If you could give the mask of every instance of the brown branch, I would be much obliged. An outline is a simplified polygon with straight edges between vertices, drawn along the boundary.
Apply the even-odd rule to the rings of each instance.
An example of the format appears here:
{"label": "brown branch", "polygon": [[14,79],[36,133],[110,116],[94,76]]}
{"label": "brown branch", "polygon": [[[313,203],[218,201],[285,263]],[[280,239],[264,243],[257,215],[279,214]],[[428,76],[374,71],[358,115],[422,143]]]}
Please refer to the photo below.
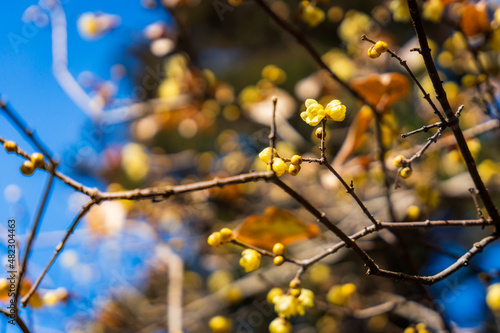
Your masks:
{"label": "brown branch", "polygon": [[413,25],[415,29],[420,46],[421,52],[426,68],[435,90],[437,99],[441,105],[447,117],[447,122],[451,128],[456,139],[458,146],[466,164],[469,172],[479,194],[488,213],[495,223],[500,224],[500,215],[489,194],[477,170],[475,162],[465,140],[463,133],[460,129],[458,119],[451,108],[437,70],[434,63],[428,43],[426,34],[423,25],[418,5],[416,0],[407,0]]}
{"label": "brown branch", "polygon": [[26,306],[34,293],[37,289],[39,285],[58,256],[63,249],[66,243],[70,236],[74,231],[79,222],[97,202],[95,201],[91,201],[85,205],[75,219],[68,230],[67,230],[65,235],[62,240],[56,248],[54,254],[42,273],[26,295],[24,297],[21,302],[22,306]]}
{"label": "brown branch", "polygon": [[30,254],[32,245],[36,237],[42,217],[46,208],[53,182],[54,178],[54,174],[52,172],[49,176],[41,202],[37,211],[37,214],[30,234],[28,240],[21,263],[18,277],[16,281],[15,287],[14,304],[14,308],[17,315],[18,311],[18,298],[20,295],[20,288],[22,285],[22,281],[27,270],[28,258]]}
{"label": "brown branch", "polygon": [[286,184],[276,177],[273,180],[274,183],[283,190],[291,197],[299,203],[314,216],[324,225],[338,237],[350,248],[356,253],[368,268],[370,272],[378,272],[379,270],[377,265],[370,256],[355,243],[355,241],[348,236],[340,229],[329,220],[324,212],[321,212],[316,208],[306,199]]}
{"label": "brown branch", "polygon": [[273,97],[272,101],[273,103],[272,115],[271,124],[271,129],[268,137],[269,139],[269,147],[271,147],[271,151],[270,155],[271,157],[271,161],[269,162],[272,162],[273,156],[273,152],[276,147],[276,113],[277,101],[277,97]]}
{"label": "brown branch", "polygon": [[[437,108],[431,99],[429,94],[423,87],[420,82],[409,67],[406,60],[404,60],[392,50],[388,49],[387,51],[392,57],[397,59],[402,67],[406,70],[415,83],[418,87],[422,93],[424,98],[429,104],[438,118],[440,119],[441,123],[445,124],[446,122],[442,114]],[[361,39],[369,42],[375,44],[376,42],[372,40],[365,35],[361,35]]]}
{"label": "brown branch", "polygon": [[49,161],[51,165],[54,165],[54,161],[52,160],[50,151],[45,146],[42,141],[41,141],[33,130],[30,130],[24,121],[17,113],[14,109],[5,102],[0,99],[0,107],[16,126],[34,145]]}
{"label": "brown branch", "polygon": [[372,214],[367,208],[362,201],[357,195],[354,190],[353,186],[347,184],[340,174],[335,170],[331,164],[326,161],[322,164],[325,165],[330,172],[335,175],[335,176],[341,183],[346,190],[346,192],[350,194],[354,199],[362,210],[363,212],[370,220],[377,227],[380,222],[376,220]]}

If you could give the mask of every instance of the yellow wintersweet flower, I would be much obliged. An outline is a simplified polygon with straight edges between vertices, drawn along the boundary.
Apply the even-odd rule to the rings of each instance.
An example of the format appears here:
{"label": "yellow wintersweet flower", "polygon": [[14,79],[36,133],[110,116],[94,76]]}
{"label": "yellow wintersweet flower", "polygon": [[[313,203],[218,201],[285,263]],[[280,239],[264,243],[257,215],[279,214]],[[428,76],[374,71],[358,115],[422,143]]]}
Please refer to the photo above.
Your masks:
{"label": "yellow wintersweet flower", "polygon": [[325,116],[326,112],[323,106],[313,99],[307,99],[305,102],[305,106],[307,107],[306,111],[302,112],[300,115],[303,120],[310,126],[314,126],[318,125]]}
{"label": "yellow wintersweet flower", "polygon": [[287,318],[298,315],[304,315],[304,309],[302,305],[297,297],[290,295],[286,294],[284,295],[275,297],[274,299],[275,307],[275,311],[279,316],[283,318]]}
{"label": "yellow wintersweet flower", "polygon": [[314,294],[311,290],[302,288],[299,298],[298,296],[299,301],[303,307],[313,307],[314,305]]}
{"label": "yellow wintersweet flower", "polygon": [[327,119],[333,120],[339,122],[345,120],[346,108],[340,101],[335,99],[336,100],[333,100],[326,106],[325,111]]}
{"label": "yellow wintersweet flower", "polygon": [[261,259],[261,254],[256,251],[252,249],[246,249],[242,252],[242,256],[239,263],[244,268],[247,273],[257,269],[260,265]]}

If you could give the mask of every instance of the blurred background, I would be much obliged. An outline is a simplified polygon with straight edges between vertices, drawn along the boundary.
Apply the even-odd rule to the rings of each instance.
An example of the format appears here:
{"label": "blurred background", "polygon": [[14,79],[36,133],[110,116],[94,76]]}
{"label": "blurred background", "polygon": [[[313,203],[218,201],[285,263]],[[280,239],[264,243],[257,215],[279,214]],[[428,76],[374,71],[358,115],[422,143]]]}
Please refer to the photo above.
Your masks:
{"label": "blurred background", "polygon": [[[413,177],[402,180],[392,160],[400,153],[409,158],[430,135],[422,133],[403,139],[400,134],[437,121],[430,107],[398,62],[386,53],[374,60],[366,55],[371,44],[360,39],[363,33],[375,41],[383,40],[406,61],[427,91],[433,90],[418,52],[409,51],[418,46],[404,1],[268,1],[269,7],[306,37],[332,71],[375,104],[386,98],[379,112],[393,214],[388,211],[384,174],[377,159],[373,118],[352,95],[317,67],[309,54],[253,1],[150,0],[123,2],[39,0],[26,3],[2,3],[0,33],[0,93],[50,149],[60,163],[59,171],[88,186],[108,191],[183,184],[267,169],[257,156],[267,146],[273,96],[277,96],[278,153],[282,156],[319,157],[319,138],[300,117],[306,99],[314,98],[324,105],[337,98],[348,108],[345,121],[327,124],[327,157],[346,180],[353,180],[357,193],[378,220],[419,221],[430,219],[476,219],[478,214],[468,189],[473,185],[454,141],[443,138],[413,165]],[[223,226],[238,230],[249,223],[285,238],[291,232],[265,221],[293,220],[300,228],[287,250],[291,257],[307,259],[339,241],[321,225],[319,235],[309,232],[316,219],[278,188],[262,181],[195,192],[160,201],[113,201],[91,208],[40,285],[37,296],[20,314],[34,332],[174,332],[180,323],[184,332],[265,332],[276,315],[265,297],[272,287],[286,288],[297,270],[291,263],[276,267],[264,257],[260,269],[247,275],[238,263],[242,249],[233,244],[211,249],[205,239]],[[458,332],[498,332],[496,308],[486,306],[487,287],[497,282],[500,265],[498,244],[492,243],[465,268],[430,288],[365,275],[361,261],[349,251],[341,251],[314,265],[305,273],[302,284],[315,293],[315,307],[291,321],[295,332],[400,332],[409,327],[419,332],[439,330],[442,318]],[[500,16],[495,2],[429,0],[422,4],[431,47],[453,109],[465,105],[460,121],[462,129],[473,129],[468,142],[481,174],[495,201],[499,204],[498,95]],[[383,267],[412,274],[433,275],[447,267],[491,230],[487,228],[449,228],[430,230],[411,230],[395,234],[385,231],[364,238],[359,244]],[[1,150],[0,235],[7,235],[7,219],[16,219],[16,235],[23,250],[48,176],[41,170],[28,177],[18,172],[23,159]],[[285,175],[281,178],[322,210],[349,235],[371,223],[332,175],[316,164],[304,164],[298,176]],[[42,272],[75,216],[89,199],[57,180],[29,261],[27,279],[32,284]],[[0,136],[33,153],[33,148],[5,116],[0,122]],[[336,289],[351,283],[356,287],[353,293],[339,300]],[[1,332],[18,332],[3,316],[0,320]],[[6,262],[7,236],[1,238],[2,260]],[[257,241],[260,234],[249,234],[249,242]],[[183,315],[169,312],[168,302]],[[213,316],[225,317],[214,324]]]}

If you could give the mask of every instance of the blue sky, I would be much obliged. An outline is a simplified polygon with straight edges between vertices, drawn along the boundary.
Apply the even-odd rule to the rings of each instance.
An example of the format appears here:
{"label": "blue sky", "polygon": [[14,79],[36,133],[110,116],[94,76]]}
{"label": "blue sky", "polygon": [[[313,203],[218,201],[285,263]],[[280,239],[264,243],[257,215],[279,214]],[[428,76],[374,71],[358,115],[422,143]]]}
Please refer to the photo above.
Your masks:
{"label": "blue sky", "polygon": [[[52,75],[51,34],[50,25],[44,28],[38,28],[21,20],[24,11],[31,5],[37,5],[37,1],[22,2],[2,2],[0,16],[0,93],[31,127],[59,159],[64,162],[63,153],[72,147],[77,146],[82,137],[82,128],[89,121],[85,114],[67,97]],[[138,0],[129,2],[124,6],[122,1],[87,1],[65,0],[64,5],[68,26],[68,45],[69,71],[76,76],[83,71],[90,71],[105,79],[109,78],[110,67],[118,63],[134,64],[127,52],[127,48],[142,39],[142,28],[153,22],[167,19],[167,14],[161,7],[151,10],[143,8]],[[9,218],[16,219],[16,235],[23,241],[25,232],[29,229],[47,177],[44,172],[37,172],[31,177],[22,176],[18,170],[23,160],[0,149],[0,232],[5,230]],[[40,232],[41,236],[35,245],[33,261],[27,274],[33,279],[37,277],[62,237],[64,231],[75,217],[75,212],[68,209],[68,198],[75,192],[57,181]],[[119,263],[114,273],[108,271],[90,279],[94,287],[82,285],[56,263],[42,286],[46,288],[65,286],[71,289],[79,288],[86,297],[93,298],[105,288],[117,282],[116,274],[121,268]],[[121,16],[121,26],[97,41],[87,41],[81,38],[77,31],[76,21],[81,13],[98,11]],[[78,251],[81,261],[88,260],[87,271],[104,270],[106,263],[95,259],[102,253],[102,248],[97,247],[89,252],[89,245],[82,233],[77,231],[67,247]],[[39,310],[33,316],[34,324],[47,333],[50,326],[56,332],[66,331],[66,322],[56,319],[64,310],[55,308]],[[0,137],[15,141],[30,153],[34,151],[3,115],[0,119]],[[5,187],[16,184],[22,191],[21,200],[10,203],[5,197]],[[125,80],[120,86],[119,95],[125,97],[131,93],[131,84]],[[102,186],[91,179],[76,178],[90,186]],[[5,256],[6,235],[0,242],[0,256]],[[82,310],[80,306],[67,309],[67,314]],[[7,325],[7,332],[18,332],[17,328]],[[4,329],[6,324],[5,318],[0,318],[0,328]],[[68,168],[62,165],[62,169],[74,176]],[[131,255],[130,264],[138,262]],[[124,276],[123,280],[131,280],[132,276]],[[132,244],[137,240],[127,239]],[[87,253],[81,253],[80,249],[85,249]],[[99,285],[103,280],[107,283]]]}

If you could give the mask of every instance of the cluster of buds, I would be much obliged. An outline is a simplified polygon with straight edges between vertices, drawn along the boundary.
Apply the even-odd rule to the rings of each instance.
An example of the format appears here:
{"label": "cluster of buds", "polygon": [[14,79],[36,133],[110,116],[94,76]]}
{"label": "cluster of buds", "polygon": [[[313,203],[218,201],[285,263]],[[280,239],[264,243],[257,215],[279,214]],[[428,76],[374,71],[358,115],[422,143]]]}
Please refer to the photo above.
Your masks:
{"label": "cluster of buds", "polygon": [[276,150],[273,148],[268,147],[259,153],[259,159],[264,163],[268,164],[268,169],[274,171],[278,177],[282,175],[287,171],[293,176],[296,176],[299,172],[301,168],[300,165],[302,162],[302,158],[300,155],[296,155],[292,156],[289,166],[282,158],[278,157]]}
{"label": "cluster of buds", "polygon": [[401,177],[401,178],[405,179],[409,178],[412,174],[412,172],[411,163],[402,155],[398,155],[394,160],[394,165],[399,168],[400,168],[399,173]]}
{"label": "cluster of buds", "polygon": [[214,232],[208,237],[207,241],[210,246],[216,247],[220,246],[225,243],[231,242],[234,238],[234,235],[231,229],[227,228],[222,228],[219,232]]}
{"label": "cluster of buds", "polygon": [[[32,175],[35,169],[40,168],[44,168],[45,164],[44,157],[41,153],[33,153],[30,158],[23,163],[20,168],[21,173],[27,176]],[[5,141],[4,146],[5,150],[10,153],[12,152],[17,153],[18,151],[18,147],[16,143],[12,141]]]}

